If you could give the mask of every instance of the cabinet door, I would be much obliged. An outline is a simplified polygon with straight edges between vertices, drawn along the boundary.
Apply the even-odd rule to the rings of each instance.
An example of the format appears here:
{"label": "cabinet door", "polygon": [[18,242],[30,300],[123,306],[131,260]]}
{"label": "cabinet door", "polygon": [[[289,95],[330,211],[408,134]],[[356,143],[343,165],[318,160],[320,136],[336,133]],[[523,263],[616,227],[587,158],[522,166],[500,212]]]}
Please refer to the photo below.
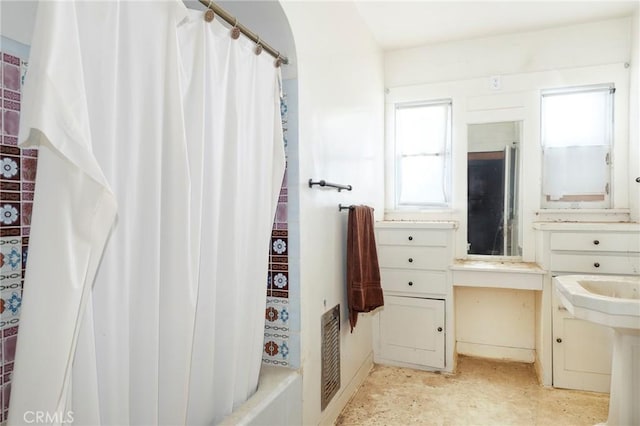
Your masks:
{"label": "cabinet door", "polygon": [[445,300],[391,296],[385,295],[385,305],[379,316],[380,344],[380,357],[390,360],[438,368],[445,368],[445,311]]}
{"label": "cabinet door", "polygon": [[613,332],[611,328],[575,318],[561,305],[554,289],[552,306],[553,312],[553,387],[600,392],[609,392],[613,339]]}

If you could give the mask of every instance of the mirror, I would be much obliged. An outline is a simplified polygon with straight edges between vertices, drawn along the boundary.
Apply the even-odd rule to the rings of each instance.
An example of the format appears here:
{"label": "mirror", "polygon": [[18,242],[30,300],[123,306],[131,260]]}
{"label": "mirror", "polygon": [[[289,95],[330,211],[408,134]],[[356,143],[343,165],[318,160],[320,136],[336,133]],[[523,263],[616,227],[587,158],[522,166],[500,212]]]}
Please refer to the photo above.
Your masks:
{"label": "mirror", "polygon": [[520,201],[518,192],[519,182],[520,158],[521,122],[502,122],[494,123],[473,124],[468,126],[468,186],[467,207],[468,213],[467,230],[467,251],[468,255],[521,256],[521,238],[519,205]]}

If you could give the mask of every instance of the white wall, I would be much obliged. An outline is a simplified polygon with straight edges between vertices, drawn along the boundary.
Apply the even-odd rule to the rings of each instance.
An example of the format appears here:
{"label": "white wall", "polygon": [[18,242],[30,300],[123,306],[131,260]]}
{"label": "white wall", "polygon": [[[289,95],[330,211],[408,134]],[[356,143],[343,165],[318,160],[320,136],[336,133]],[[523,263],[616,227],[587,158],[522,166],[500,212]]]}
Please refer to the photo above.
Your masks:
{"label": "white wall", "polygon": [[[375,208],[377,218],[381,220],[383,209],[383,71],[382,54],[360,18],[352,2],[283,2],[282,6],[288,18],[295,39],[298,62],[299,114],[299,181],[289,185],[299,184],[301,310],[302,318],[303,424],[331,423],[370,369],[372,360],[372,324],[370,315],[361,315],[354,333],[350,333],[346,307],[345,260],[346,227],[347,213],[338,211],[338,204],[367,204]],[[337,303],[341,304],[341,389],[324,412],[320,411],[320,316]],[[308,178],[353,185],[353,192],[330,190],[307,187]]]}
{"label": "white wall", "polygon": [[37,2],[28,0],[16,1],[11,1],[1,0],[0,5],[0,51],[19,57],[26,62],[28,60],[31,40],[37,7]]}
{"label": "white wall", "polygon": [[25,45],[30,45],[34,27],[37,8],[37,1],[23,0],[18,1],[10,0],[2,0],[0,3],[0,31],[3,36],[21,43]]}
{"label": "white wall", "polygon": [[407,49],[396,50],[385,53],[385,87],[392,87],[446,81],[463,80],[483,76],[502,75],[622,62],[628,61],[630,37],[629,19],[622,18],[593,23],[499,36],[436,44]]}
{"label": "white wall", "polygon": [[[389,90],[386,100],[388,113],[393,102],[453,98],[453,184],[454,196],[452,208],[446,211],[414,213],[387,212],[387,219],[454,219],[460,223],[456,237],[456,255],[460,258],[466,257],[466,168],[468,124],[513,121],[522,121],[521,155],[523,159],[521,179],[523,234],[523,261],[535,261],[535,242],[532,223],[540,218],[540,163],[539,130],[540,90],[544,88],[612,82],[616,84],[616,118],[614,158],[624,167],[614,167],[614,207],[622,209],[635,208],[637,218],[637,184],[631,184],[626,172],[627,157],[638,153],[638,113],[630,114],[628,102],[635,98],[637,107],[637,75],[635,92],[630,96],[629,69],[623,65],[631,60],[632,18],[624,18],[518,34],[429,45],[385,53],[385,85]],[[527,360],[535,343],[535,293],[486,289],[457,288],[456,293],[456,339],[463,352],[483,356]],[[490,87],[491,76],[500,76],[501,86],[497,91]],[[631,135],[633,146],[629,147],[629,132],[636,125],[636,136]],[[577,219],[588,219],[584,214]],[[634,27],[636,39],[638,29]]]}

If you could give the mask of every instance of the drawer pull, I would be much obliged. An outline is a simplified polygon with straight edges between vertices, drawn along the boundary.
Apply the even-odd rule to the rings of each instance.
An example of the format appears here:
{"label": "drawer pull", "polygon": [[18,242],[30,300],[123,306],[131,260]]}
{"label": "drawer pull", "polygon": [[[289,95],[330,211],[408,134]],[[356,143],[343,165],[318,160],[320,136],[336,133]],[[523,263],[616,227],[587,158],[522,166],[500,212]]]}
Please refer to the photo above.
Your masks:
{"label": "drawer pull", "polygon": [[411,237],[410,235],[408,238],[409,241],[412,241],[413,239],[412,235]]}
{"label": "drawer pull", "polygon": [[561,338],[557,338],[556,341],[558,343],[562,343],[562,339]]}
{"label": "drawer pull", "polygon": [[599,245],[600,244],[599,240],[594,240],[593,243],[595,245]]}
{"label": "drawer pull", "polygon": [[443,330],[443,328],[442,327],[438,327],[437,330],[438,332],[442,332]]}
{"label": "drawer pull", "polygon": [[600,266],[601,265],[597,262],[595,262],[594,265],[595,268],[599,268]]}
{"label": "drawer pull", "polygon": [[413,286],[413,282],[411,281],[409,281],[408,284],[409,286]]}
{"label": "drawer pull", "polygon": [[413,258],[409,258],[408,261],[410,263],[414,262],[413,261]]}

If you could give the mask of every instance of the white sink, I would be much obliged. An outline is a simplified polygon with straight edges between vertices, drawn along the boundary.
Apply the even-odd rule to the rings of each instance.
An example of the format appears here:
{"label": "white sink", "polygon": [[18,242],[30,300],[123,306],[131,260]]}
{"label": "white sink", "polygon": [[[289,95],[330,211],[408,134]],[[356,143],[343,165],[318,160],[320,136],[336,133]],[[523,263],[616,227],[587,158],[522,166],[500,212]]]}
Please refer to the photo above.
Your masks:
{"label": "white sink", "polygon": [[640,329],[640,276],[604,276],[568,275],[555,277],[556,286],[563,304],[575,317],[615,328]]}
{"label": "white sink", "polygon": [[614,328],[614,344],[612,362],[608,425],[636,425],[640,424],[640,388],[640,276],[603,276],[567,275],[553,278],[555,288],[562,304],[577,318]]}

